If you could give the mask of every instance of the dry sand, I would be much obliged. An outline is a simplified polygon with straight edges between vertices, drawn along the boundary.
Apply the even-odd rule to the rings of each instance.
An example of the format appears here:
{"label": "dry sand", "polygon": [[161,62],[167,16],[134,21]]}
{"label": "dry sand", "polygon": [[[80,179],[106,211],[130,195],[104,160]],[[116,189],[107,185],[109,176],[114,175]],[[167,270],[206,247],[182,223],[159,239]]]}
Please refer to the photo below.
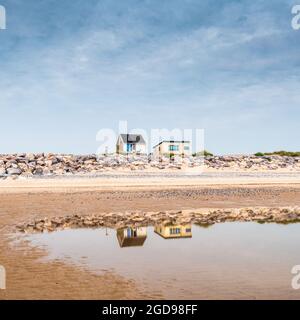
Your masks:
{"label": "dry sand", "polygon": [[186,172],[181,173],[163,172],[159,173],[147,172],[132,172],[108,173],[94,177],[90,176],[76,177],[78,176],[70,176],[55,178],[29,178],[8,179],[0,181],[0,193],[41,192],[67,192],[90,191],[115,190],[116,188],[122,190],[144,189],[147,190],[155,188],[158,189],[173,187],[179,187],[216,186],[220,185],[225,186],[248,185],[295,185],[300,184],[300,172],[286,172],[282,171],[272,172],[223,172],[211,170],[203,173],[193,174]]}

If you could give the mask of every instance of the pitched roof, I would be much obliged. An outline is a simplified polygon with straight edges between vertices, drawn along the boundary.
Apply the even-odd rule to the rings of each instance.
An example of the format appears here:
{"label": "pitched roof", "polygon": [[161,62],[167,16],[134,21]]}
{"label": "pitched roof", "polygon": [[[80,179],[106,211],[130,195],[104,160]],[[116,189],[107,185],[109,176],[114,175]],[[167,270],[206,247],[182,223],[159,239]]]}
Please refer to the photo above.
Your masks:
{"label": "pitched roof", "polygon": [[129,238],[120,238],[118,235],[118,239],[120,247],[126,247],[139,246],[143,246],[144,243],[147,237],[145,236],[141,237]]}
{"label": "pitched roof", "polygon": [[117,230],[117,237],[120,247],[126,247],[139,246],[143,246],[144,243],[147,237],[147,235],[143,235],[130,238],[124,237],[123,228]]}
{"label": "pitched roof", "polygon": [[145,144],[145,141],[142,135],[136,134],[120,134],[120,136],[124,143],[138,143]]}

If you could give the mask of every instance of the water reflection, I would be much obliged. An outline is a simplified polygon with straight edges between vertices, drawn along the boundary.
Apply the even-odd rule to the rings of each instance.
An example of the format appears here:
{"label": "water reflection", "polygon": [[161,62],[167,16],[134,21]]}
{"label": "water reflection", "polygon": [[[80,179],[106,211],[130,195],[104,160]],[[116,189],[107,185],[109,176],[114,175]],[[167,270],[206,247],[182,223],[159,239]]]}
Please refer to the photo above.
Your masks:
{"label": "water reflection", "polygon": [[[252,298],[299,299],[299,291],[293,290],[290,284],[293,276],[290,271],[294,265],[299,263],[300,223],[286,226],[273,224],[241,223],[236,222],[215,224],[213,228],[205,229],[190,224],[164,223],[159,223],[156,227],[138,228],[131,226],[117,230],[101,228],[97,229],[72,229],[54,232],[28,235],[24,236],[32,245],[47,250],[46,261],[55,261],[59,260],[86,268],[92,272],[99,274],[111,271],[128,279],[133,279],[138,288],[155,298],[160,295],[167,299],[247,299]],[[165,240],[176,236],[178,240]],[[183,235],[191,237],[184,241]],[[111,286],[120,285],[118,281]],[[123,247],[128,246],[128,250]]]}
{"label": "water reflection", "polygon": [[[117,229],[117,237],[119,244],[121,248],[126,247],[143,246],[147,237],[147,227],[125,227]],[[178,224],[166,223],[162,223],[154,227],[154,232],[162,237],[162,238],[167,239],[190,238],[192,237],[192,228],[191,224]]]}
{"label": "water reflection", "polygon": [[147,228],[145,227],[128,227],[124,228],[121,228],[117,229],[117,236],[119,243],[120,247],[122,247],[143,246],[144,243],[147,237]]}
{"label": "water reflection", "polygon": [[166,224],[162,224],[155,226],[154,231],[159,235],[165,239],[170,239],[187,238],[191,238],[192,236],[192,228],[191,224],[186,224],[182,225],[178,224],[172,224],[168,223]]}

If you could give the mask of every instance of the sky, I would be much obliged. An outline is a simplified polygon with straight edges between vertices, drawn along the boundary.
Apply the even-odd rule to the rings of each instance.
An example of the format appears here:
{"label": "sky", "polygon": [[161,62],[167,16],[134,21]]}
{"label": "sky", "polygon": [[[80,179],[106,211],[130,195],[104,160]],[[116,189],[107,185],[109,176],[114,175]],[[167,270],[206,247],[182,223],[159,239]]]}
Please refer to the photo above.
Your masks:
{"label": "sky", "polygon": [[107,128],[118,132],[119,121],[128,121],[128,129],[141,128],[149,132],[156,128],[204,129],[205,135],[205,149],[217,154],[235,154],[279,150],[299,151],[300,89],[300,31],[293,30],[291,26],[292,15],[291,10],[298,0],[230,0],[87,0],[0,0],[0,4],[6,8],[7,29],[0,32],[0,153],[35,152],[80,153],[95,153],[102,142],[96,140],[97,131]]}

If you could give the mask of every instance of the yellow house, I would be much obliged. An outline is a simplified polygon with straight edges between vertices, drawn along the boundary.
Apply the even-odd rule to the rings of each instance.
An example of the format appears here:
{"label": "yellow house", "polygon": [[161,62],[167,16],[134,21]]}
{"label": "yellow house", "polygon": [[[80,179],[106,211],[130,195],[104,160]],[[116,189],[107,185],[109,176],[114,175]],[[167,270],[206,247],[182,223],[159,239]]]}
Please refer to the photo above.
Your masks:
{"label": "yellow house", "polygon": [[191,224],[179,225],[169,224],[163,225],[165,224],[156,225],[154,231],[162,237],[166,239],[183,238],[191,238],[192,236],[192,228]]}
{"label": "yellow house", "polygon": [[146,227],[127,227],[125,228],[121,228],[117,229],[117,237],[120,247],[143,246],[144,243],[147,237],[147,231]]}
{"label": "yellow house", "polygon": [[175,141],[169,140],[171,141],[162,141],[158,144],[153,147],[153,153],[155,157],[170,156],[170,155],[179,156],[187,156],[191,155],[191,150],[190,141]]}

